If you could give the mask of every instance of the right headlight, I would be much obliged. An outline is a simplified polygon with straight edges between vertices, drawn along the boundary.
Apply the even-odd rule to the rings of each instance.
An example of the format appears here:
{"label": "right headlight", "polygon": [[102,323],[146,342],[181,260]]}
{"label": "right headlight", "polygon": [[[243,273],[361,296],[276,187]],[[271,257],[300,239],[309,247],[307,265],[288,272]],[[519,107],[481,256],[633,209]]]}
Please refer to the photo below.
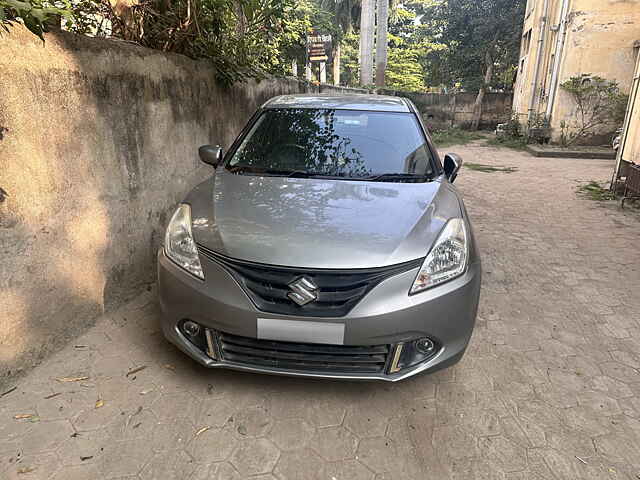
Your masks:
{"label": "right headlight", "polygon": [[164,248],[166,255],[178,265],[200,279],[205,279],[199,258],[195,241],[192,234],[191,225],[191,210],[189,204],[180,204],[171,219],[166,231]]}
{"label": "right headlight", "polygon": [[448,221],[435,242],[430,252],[425,259],[410,291],[410,295],[418,293],[453,279],[463,274],[466,270],[469,254],[469,247],[466,227],[463,219],[457,218]]}

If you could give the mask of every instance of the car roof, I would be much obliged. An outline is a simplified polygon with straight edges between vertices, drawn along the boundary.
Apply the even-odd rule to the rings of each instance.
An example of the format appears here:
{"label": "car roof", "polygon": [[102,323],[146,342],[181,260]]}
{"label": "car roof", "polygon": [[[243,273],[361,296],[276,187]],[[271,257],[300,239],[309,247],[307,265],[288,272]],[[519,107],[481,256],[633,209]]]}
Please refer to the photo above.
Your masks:
{"label": "car roof", "polygon": [[380,95],[354,94],[300,94],[296,95],[284,95],[272,98],[262,106],[266,109],[273,109],[294,108],[356,110],[388,112],[399,112],[408,113],[412,111],[407,101],[400,97]]}

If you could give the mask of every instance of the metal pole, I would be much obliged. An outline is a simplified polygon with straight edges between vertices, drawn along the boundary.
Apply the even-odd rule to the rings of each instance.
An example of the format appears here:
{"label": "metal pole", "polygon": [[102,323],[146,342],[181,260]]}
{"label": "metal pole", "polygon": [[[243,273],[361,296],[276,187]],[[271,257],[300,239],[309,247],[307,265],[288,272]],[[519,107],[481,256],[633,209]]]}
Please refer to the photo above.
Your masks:
{"label": "metal pole", "polygon": [[538,84],[540,68],[544,52],[546,36],[546,27],[548,19],[549,0],[545,0],[543,15],[541,19],[540,29],[539,33],[538,46],[531,89],[531,95],[528,113],[528,120],[531,121],[533,117],[538,95]]}
{"label": "metal pole", "polygon": [[567,32],[568,17],[570,0],[563,0],[561,16],[561,28],[558,34],[558,37],[554,54],[555,55],[550,88],[549,99],[547,104],[546,115],[550,121],[553,111],[558,85],[559,72],[562,60],[562,55],[566,38]]}

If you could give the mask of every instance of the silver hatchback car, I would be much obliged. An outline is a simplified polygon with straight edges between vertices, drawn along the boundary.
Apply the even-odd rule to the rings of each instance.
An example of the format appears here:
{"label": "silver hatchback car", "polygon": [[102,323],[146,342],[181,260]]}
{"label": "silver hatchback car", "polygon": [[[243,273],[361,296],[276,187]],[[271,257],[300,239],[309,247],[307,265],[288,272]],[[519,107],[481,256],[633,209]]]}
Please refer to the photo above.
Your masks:
{"label": "silver hatchback car", "polygon": [[219,146],[201,146],[200,158],[214,167],[213,176],[195,187],[178,207],[167,228],[164,246],[158,251],[158,279],[163,331],[167,338],[195,360],[208,367],[300,376],[398,381],[421,372],[431,372],[458,362],[468,346],[476,318],[481,280],[481,262],[465,207],[453,184],[462,162],[454,153],[440,159],[414,105],[407,99],[374,95],[323,96],[298,95],[275,97],[260,108],[225,155]]}

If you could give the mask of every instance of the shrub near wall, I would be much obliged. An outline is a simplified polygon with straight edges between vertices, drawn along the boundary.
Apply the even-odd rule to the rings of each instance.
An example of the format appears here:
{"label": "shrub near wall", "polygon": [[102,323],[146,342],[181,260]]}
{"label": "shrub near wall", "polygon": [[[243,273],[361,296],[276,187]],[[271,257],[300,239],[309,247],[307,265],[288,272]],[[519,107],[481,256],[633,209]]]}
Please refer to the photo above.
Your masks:
{"label": "shrub near wall", "polygon": [[212,173],[197,160],[197,147],[215,141],[227,147],[256,108],[273,95],[302,92],[308,87],[298,81],[282,79],[251,83],[225,90],[214,84],[214,71],[206,64],[120,42],[86,38],[63,33],[47,36],[46,44],[22,28],[16,27],[0,41],[0,202],[0,382],[34,364],[78,334],[100,314],[114,308],[141,291],[154,280],[154,255],[160,243],[168,215],[189,189]]}

